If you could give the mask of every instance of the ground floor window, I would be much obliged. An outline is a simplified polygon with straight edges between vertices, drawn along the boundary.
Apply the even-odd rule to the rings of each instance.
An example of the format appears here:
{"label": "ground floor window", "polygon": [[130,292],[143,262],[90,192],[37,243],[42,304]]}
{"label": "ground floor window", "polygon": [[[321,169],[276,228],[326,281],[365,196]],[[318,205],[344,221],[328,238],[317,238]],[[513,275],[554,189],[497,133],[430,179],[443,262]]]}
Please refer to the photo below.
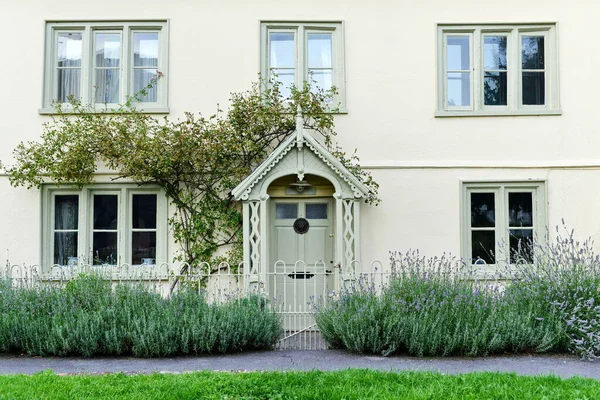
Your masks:
{"label": "ground floor window", "polygon": [[511,263],[521,261],[528,262],[532,261],[533,255],[531,244],[544,237],[546,228],[545,195],[545,182],[521,182],[489,183],[463,183],[463,258],[476,265]]}
{"label": "ground floor window", "polygon": [[75,190],[46,186],[43,190],[44,239],[43,254],[45,265],[71,265],[80,262],[93,265],[115,265],[128,264],[133,265],[156,264],[157,260],[166,260],[166,200],[164,195],[159,189],[134,186],[112,185],[106,184]]}

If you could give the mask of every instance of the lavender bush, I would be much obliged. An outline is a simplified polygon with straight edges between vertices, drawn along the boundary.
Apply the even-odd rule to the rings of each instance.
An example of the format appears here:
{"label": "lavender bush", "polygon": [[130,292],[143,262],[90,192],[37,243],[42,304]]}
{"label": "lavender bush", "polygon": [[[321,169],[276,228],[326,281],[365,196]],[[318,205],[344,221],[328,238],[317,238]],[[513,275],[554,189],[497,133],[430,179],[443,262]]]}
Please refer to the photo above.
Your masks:
{"label": "lavender bush", "polygon": [[600,358],[600,257],[594,252],[592,240],[580,242],[575,239],[572,231],[559,232],[557,227],[556,238],[539,240],[534,243],[522,243],[521,254],[512,254],[513,262],[498,277],[511,280],[502,291],[494,281],[479,282],[462,269],[465,263],[447,256],[429,258],[420,256],[417,252],[391,253],[391,263],[397,270],[388,286],[378,289],[358,281],[350,290],[343,291],[337,300],[316,306],[316,320],[331,347],[343,347],[359,352],[379,353],[385,355],[397,352],[404,352],[418,356],[431,355],[483,355],[503,352],[544,351],[570,351],[586,359]]}
{"label": "lavender bush", "polygon": [[448,355],[463,355],[474,356],[494,353],[531,351],[542,352],[562,349],[565,343],[564,329],[559,313],[539,302],[536,294],[510,288],[503,292],[496,286],[464,278],[458,267],[461,263],[448,256],[429,258],[420,256],[417,252],[409,252],[405,254],[393,253],[391,257],[396,273],[390,284],[380,290],[358,281],[354,288],[341,294],[337,301],[317,305],[316,320],[325,338],[332,347],[343,347],[359,352],[377,353],[384,355],[401,352],[419,356]]}
{"label": "lavender bush", "polygon": [[575,239],[574,232],[565,229],[561,233],[557,227],[556,236],[553,240],[546,238],[543,242],[530,244],[534,258],[533,264],[524,262],[524,258],[520,257],[514,271],[516,280],[514,286],[537,297],[539,302],[560,315],[568,339],[567,346],[569,350],[583,358],[591,359],[600,357],[600,257],[595,253],[593,241],[589,239],[581,242]]}
{"label": "lavender bush", "polygon": [[38,289],[15,289],[9,281],[0,281],[0,353],[25,353],[31,355],[82,355],[87,357],[95,355],[124,355],[129,354],[146,357],[237,351],[245,349],[271,348],[282,332],[281,321],[277,315],[269,311],[264,298],[257,296],[234,298],[224,304],[207,304],[202,292],[184,290],[167,299],[140,286],[118,286],[113,289],[110,283],[91,275],[69,282],[65,288],[49,287]]}

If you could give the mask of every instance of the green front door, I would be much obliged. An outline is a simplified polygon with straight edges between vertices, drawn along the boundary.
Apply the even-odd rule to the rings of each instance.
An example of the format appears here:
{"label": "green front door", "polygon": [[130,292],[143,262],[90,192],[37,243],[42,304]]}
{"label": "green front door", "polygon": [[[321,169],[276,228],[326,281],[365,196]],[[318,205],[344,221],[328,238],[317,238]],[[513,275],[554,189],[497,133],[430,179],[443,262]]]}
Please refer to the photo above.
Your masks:
{"label": "green front door", "polygon": [[295,319],[285,323],[288,328],[302,329],[311,323],[309,302],[327,294],[328,290],[332,290],[333,276],[333,205],[331,200],[326,198],[315,198],[311,199],[273,199],[271,211],[270,260],[269,282],[271,295],[275,298],[279,306],[296,315]]}

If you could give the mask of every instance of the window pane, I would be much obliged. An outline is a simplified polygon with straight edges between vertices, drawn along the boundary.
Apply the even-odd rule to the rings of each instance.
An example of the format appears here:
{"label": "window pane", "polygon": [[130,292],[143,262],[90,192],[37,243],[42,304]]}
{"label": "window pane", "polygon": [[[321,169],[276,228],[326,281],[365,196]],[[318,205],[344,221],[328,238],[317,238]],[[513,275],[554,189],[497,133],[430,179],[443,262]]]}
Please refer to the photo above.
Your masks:
{"label": "window pane", "polygon": [[484,70],[507,70],[507,36],[484,36]]}
{"label": "window pane", "polygon": [[526,192],[524,193],[509,193],[509,226],[514,227],[522,227],[524,226],[529,227],[533,226],[533,209],[532,192]]}
{"label": "window pane", "polygon": [[139,95],[138,97],[140,101],[145,102],[157,102],[157,84],[154,84],[151,89],[147,89],[147,87],[151,80],[156,79],[157,77],[156,69],[134,69],[134,93],[139,93],[142,89],[146,89],[147,92],[146,96]]}
{"label": "window pane", "polygon": [[275,69],[271,71],[271,79],[281,83],[280,88],[280,92],[283,97],[288,97],[291,93],[290,89],[291,85],[295,84],[295,70],[279,70]]}
{"label": "window pane", "polygon": [[158,67],[158,32],[137,32],[133,34],[134,54],[134,66],[145,67]]}
{"label": "window pane", "polygon": [[326,90],[330,89],[333,85],[332,80],[332,70],[310,70],[309,73],[309,80],[316,82],[316,87]]}
{"label": "window pane", "polygon": [[82,33],[58,33],[57,54],[58,67],[81,67],[82,47]]}
{"label": "window pane", "polygon": [[104,264],[115,265],[118,259],[117,246],[117,232],[93,232],[93,265],[100,265]]}
{"label": "window pane", "polygon": [[119,103],[119,93],[120,69],[96,69],[96,83],[94,88],[95,92],[95,103]]}
{"label": "window pane", "polygon": [[78,232],[54,232],[54,252],[53,263],[60,265],[69,265],[69,257],[77,257],[77,253]]}
{"label": "window pane", "polygon": [[522,36],[522,69],[544,69],[544,36]]}
{"label": "window pane", "polygon": [[518,230],[509,230],[510,239],[509,237],[510,247],[510,262],[513,263],[531,263],[533,259],[533,229],[522,229]]}
{"label": "window pane", "polygon": [[121,37],[120,33],[96,33],[95,54],[95,67],[120,67],[121,49],[121,42],[120,44]]}
{"label": "window pane", "polygon": [[495,227],[495,197],[494,193],[471,193],[471,227]]}
{"label": "window pane", "polygon": [[144,259],[151,259],[155,260],[156,256],[156,232],[132,232],[132,264],[136,265],[143,264]]}
{"label": "window pane", "polygon": [[78,230],[78,201],[79,199],[77,195],[57,195],[55,198],[55,222],[54,226],[56,230]]}
{"label": "window pane", "polygon": [[153,194],[141,195],[135,194],[132,199],[132,219],[132,227],[135,229],[156,229],[157,201],[157,196]]}
{"label": "window pane", "polygon": [[470,73],[448,73],[448,80],[447,85],[448,97],[447,101],[449,106],[470,106]]}
{"label": "window pane", "polygon": [[522,90],[523,94],[522,96],[523,104],[528,105],[541,105],[545,104],[545,72],[523,72],[522,81]]}
{"label": "window pane", "polygon": [[297,213],[298,205],[294,203],[284,204],[286,203],[280,203],[276,205],[276,219],[293,219],[297,218],[298,212]]}
{"label": "window pane", "polygon": [[470,70],[470,36],[447,36],[447,70]]}
{"label": "window pane", "polygon": [[308,56],[308,68],[332,68],[332,33],[308,33],[307,38],[308,42],[307,46]]}
{"label": "window pane", "polygon": [[472,231],[471,240],[472,238],[472,263],[475,264],[495,264],[495,231]]}
{"label": "window pane", "polygon": [[81,69],[58,69],[58,80],[57,85],[58,87],[57,98],[60,102],[65,103],[69,102],[68,97],[72,96],[76,98],[80,98],[81,74]]}
{"label": "window pane", "polygon": [[312,204],[308,203],[310,204],[306,204],[306,218],[309,219],[327,219],[327,211],[328,205],[327,203],[321,204]]}
{"label": "window pane", "polygon": [[94,216],[93,229],[103,229],[112,230],[117,229],[118,199],[118,195],[94,195],[93,200]]}
{"label": "window pane", "polygon": [[269,41],[270,45],[269,52],[269,68],[295,68],[295,33],[278,33],[274,32],[269,34]]}
{"label": "window pane", "polygon": [[507,92],[508,88],[507,79],[507,72],[485,72],[484,83],[484,105],[507,105]]}

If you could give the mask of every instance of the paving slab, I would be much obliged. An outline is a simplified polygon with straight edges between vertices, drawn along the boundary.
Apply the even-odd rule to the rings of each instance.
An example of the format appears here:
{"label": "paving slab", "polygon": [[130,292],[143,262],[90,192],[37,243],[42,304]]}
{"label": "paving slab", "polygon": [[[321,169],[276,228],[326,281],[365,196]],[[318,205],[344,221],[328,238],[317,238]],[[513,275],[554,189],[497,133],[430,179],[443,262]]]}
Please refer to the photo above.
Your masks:
{"label": "paving slab", "polygon": [[523,375],[553,374],[562,377],[579,376],[600,379],[600,361],[583,361],[576,357],[564,354],[540,355],[514,355],[468,358],[423,358],[400,356],[383,357],[379,356],[357,354],[341,350],[303,351],[266,351],[189,357],[157,358],[146,359],[129,357],[66,358],[48,357],[0,356],[0,374],[32,374],[42,371],[51,370],[59,374],[95,374],[120,372],[129,373],[178,373],[207,370],[218,371],[296,371],[319,370],[327,371],[354,368],[365,368],[386,371],[436,371],[452,374],[486,371],[513,372]]}

